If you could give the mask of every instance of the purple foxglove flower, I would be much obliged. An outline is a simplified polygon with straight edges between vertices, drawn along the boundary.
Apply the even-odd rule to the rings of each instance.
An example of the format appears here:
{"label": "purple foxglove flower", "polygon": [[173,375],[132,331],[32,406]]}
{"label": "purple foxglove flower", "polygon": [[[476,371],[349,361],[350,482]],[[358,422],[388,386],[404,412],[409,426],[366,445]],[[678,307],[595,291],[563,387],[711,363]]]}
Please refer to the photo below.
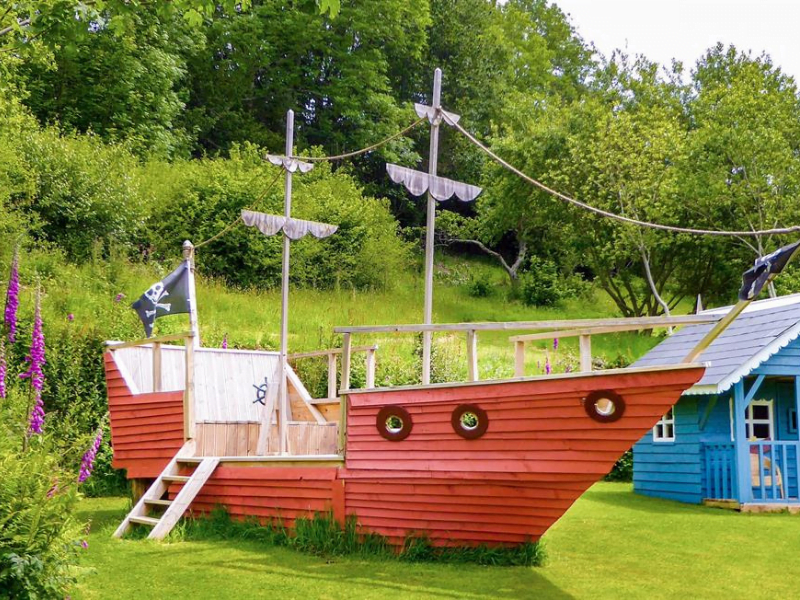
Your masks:
{"label": "purple foxglove flower", "polygon": [[16,249],[11,267],[11,271],[8,285],[4,317],[4,322],[8,332],[9,342],[14,343],[15,339],[17,322],[17,311],[19,304],[19,284],[18,261],[18,254]]}
{"label": "purple foxglove flower", "polygon": [[223,339],[221,347],[222,349],[226,349],[228,348],[228,344],[227,333],[225,333]]}
{"label": "purple foxglove flower", "polygon": [[553,350],[556,351],[558,350],[559,343],[559,339],[557,337],[553,339]]}
{"label": "purple foxglove flower", "polygon": [[125,298],[125,294],[123,293],[119,293],[115,296],[114,301],[115,303],[119,303],[120,302]]}
{"label": "purple foxglove flower", "polygon": [[36,401],[33,409],[31,412],[29,420],[28,434],[31,435],[37,434],[38,435],[42,433],[43,429],[45,413],[40,391],[36,390]]}
{"label": "purple foxglove flower", "polygon": [[81,547],[84,549],[88,549],[89,547],[88,541],[86,540],[82,540],[81,543]]}
{"label": "purple foxglove flower", "polygon": [[74,315],[73,313],[69,313],[67,316],[67,320],[70,322],[74,321]]}
{"label": "purple foxglove flower", "polygon": [[545,365],[545,371],[547,375],[551,374],[552,370],[551,364],[548,356],[547,355]]}
{"label": "purple foxglove flower", "polygon": [[0,337],[0,398],[6,398],[6,377],[7,367],[6,358],[5,341],[4,337]]}
{"label": "purple foxglove flower", "polygon": [[41,308],[40,295],[37,294],[31,345],[30,354],[25,358],[29,365],[28,370],[18,376],[22,379],[30,378],[34,389],[41,393],[44,381],[44,374],[42,369],[46,362],[45,357],[45,340],[42,328]]}
{"label": "purple foxglove flower", "polygon": [[78,483],[83,483],[92,473],[96,456],[101,444],[103,436],[102,428],[99,428],[93,443],[91,447],[87,450],[82,459],[78,480]]}

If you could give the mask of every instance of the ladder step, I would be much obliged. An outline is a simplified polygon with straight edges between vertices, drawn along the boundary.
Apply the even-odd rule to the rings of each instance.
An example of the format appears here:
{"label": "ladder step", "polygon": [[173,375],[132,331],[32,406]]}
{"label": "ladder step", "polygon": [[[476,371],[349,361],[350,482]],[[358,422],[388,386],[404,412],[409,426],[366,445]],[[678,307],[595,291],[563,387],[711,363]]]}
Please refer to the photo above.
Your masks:
{"label": "ladder step", "polygon": [[185,457],[183,458],[179,458],[175,461],[179,464],[194,464],[196,465],[202,462],[203,458],[201,457]]}
{"label": "ladder step", "polygon": [[162,476],[162,480],[166,482],[186,482],[190,480],[190,476],[168,475],[166,476]]}
{"label": "ladder step", "polygon": [[145,498],[144,503],[148,505],[169,506],[173,503],[169,500],[153,499],[146,499]]}
{"label": "ladder step", "polygon": [[129,521],[136,523],[150,526],[154,526],[159,523],[159,519],[149,517],[141,516],[130,516]]}

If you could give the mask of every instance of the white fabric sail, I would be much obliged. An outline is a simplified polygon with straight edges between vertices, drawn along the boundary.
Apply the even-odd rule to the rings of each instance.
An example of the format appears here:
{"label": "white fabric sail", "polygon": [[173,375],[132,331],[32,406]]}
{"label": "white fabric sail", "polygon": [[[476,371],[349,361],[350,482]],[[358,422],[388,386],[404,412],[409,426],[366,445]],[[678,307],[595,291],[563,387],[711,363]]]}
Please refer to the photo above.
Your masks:
{"label": "white fabric sail", "polygon": [[249,226],[254,226],[267,236],[273,236],[282,230],[290,240],[298,240],[310,234],[319,239],[328,237],[337,231],[338,226],[329,224],[292,218],[253,211],[243,210],[241,216],[244,223]]}
{"label": "white fabric sail", "polygon": [[295,158],[290,157],[267,154],[267,159],[273,164],[277,166],[281,166],[292,173],[296,172],[298,170],[302,173],[306,173],[313,169],[314,165],[313,164],[301,161]]}
{"label": "white fabric sail", "polygon": [[429,190],[432,197],[439,201],[447,200],[454,195],[460,200],[466,202],[474,200],[482,191],[480,187],[459,182],[442,177],[432,176],[426,173],[393,164],[387,162],[387,172],[394,183],[402,183],[411,194],[418,196]]}
{"label": "white fabric sail", "polygon": [[[426,117],[429,122],[433,123],[436,113],[433,107],[417,103],[415,103],[414,106],[416,114],[421,118]],[[446,121],[451,126],[459,121],[460,117],[459,115],[441,109],[440,114],[447,117]]]}

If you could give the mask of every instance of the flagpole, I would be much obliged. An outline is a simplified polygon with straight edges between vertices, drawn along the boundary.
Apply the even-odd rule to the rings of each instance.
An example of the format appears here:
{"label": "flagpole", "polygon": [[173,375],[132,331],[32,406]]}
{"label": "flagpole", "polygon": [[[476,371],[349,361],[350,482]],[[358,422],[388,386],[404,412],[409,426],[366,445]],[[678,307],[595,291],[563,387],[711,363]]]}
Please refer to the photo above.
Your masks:
{"label": "flagpole", "polygon": [[[435,212],[436,204],[434,198],[428,190],[427,199],[426,240],[425,253],[425,285],[424,308],[424,324],[432,324],[433,283]],[[440,119],[438,113],[441,107],[441,87],[442,71],[438,67],[434,74],[432,105],[434,112],[434,117],[431,121],[429,156],[429,175],[436,176],[438,161],[438,143]],[[423,334],[423,350],[422,385],[430,384],[432,332],[426,330]]]}
{"label": "flagpole", "polygon": [[[280,440],[280,452],[284,455],[287,451],[287,420],[288,410],[287,375],[288,340],[288,313],[289,291],[290,245],[290,240],[285,231],[283,233],[281,304],[280,370],[280,420],[279,424]],[[286,134],[285,157],[292,157],[293,149],[294,113],[291,109],[287,111],[286,124]],[[286,169],[285,178],[284,215],[288,220],[291,215],[292,173],[290,169]]]}
{"label": "flagpole", "polygon": [[191,241],[185,240],[182,246],[184,260],[187,261],[189,294],[189,311],[190,329],[193,335],[192,340],[192,344],[194,348],[200,348],[200,338],[197,309],[195,281],[194,270],[195,272],[194,257],[194,246]]}

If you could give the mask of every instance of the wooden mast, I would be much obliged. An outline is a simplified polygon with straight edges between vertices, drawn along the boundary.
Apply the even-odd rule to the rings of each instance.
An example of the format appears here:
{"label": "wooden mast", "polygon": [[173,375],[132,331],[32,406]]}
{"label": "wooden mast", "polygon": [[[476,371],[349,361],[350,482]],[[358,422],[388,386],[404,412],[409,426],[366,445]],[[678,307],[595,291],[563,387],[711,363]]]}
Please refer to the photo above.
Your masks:
{"label": "wooden mast", "polygon": [[[282,266],[281,304],[281,322],[279,372],[279,420],[280,454],[286,454],[288,450],[287,445],[287,424],[289,409],[287,386],[288,327],[289,281],[290,255],[290,240],[285,231],[283,231]],[[284,217],[288,220],[291,216],[292,174],[292,169],[285,169]],[[287,111],[285,153],[287,157],[292,156],[293,146],[294,113],[291,109]]]}
{"label": "wooden mast", "polygon": [[195,275],[194,246],[191,241],[185,240],[182,245],[183,257],[187,263],[188,273],[189,297],[189,310],[190,330],[192,334],[192,344],[194,348],[200,348],[200,338],[196,296]]}
{"label": "wooden mast", "polygon": [[[429,189],[427,196],[426,241],[425,252],[425,278],[423,323],[427,325],[432,324],[433,282],[433,277],[435,217],[436,202]],[[434,117],[431,122],[428,175],[436,176],[438,164],[438,143],[440,120],[438,113],[441,107],[441,86],[442,72],[440,68],[436,68],[434,74],[434,80],[432,102]],[[425,386],[430,383],[432,333],[426,330],[423,334],[423,349],[422,382]]]}

